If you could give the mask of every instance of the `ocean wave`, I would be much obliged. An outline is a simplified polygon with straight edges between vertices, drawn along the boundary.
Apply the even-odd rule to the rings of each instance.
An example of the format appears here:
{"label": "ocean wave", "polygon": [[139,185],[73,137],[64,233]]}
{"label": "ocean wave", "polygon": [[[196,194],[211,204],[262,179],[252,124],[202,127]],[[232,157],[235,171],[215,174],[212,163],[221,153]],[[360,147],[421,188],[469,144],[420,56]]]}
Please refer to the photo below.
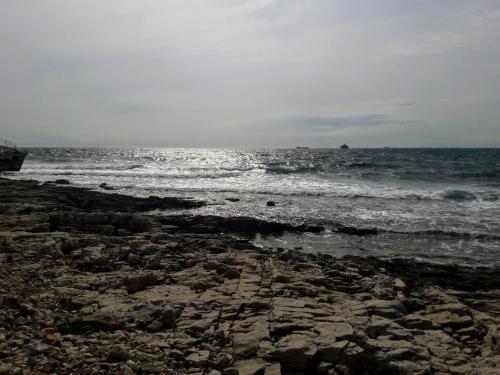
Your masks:
{"label": "ocean wave", "polygon": [[283,174],[304,173],[312,173],[317,172],[322,170],[319,167],[311,165],[309,166],[293,166],[278,165],[274,166],[269,166],[265,168],[266,173],[275,174]]}
{"label": "ocean wave", "polygon": [[351,163],[347,163],[342,165],[348,168],[370,168],[377,167],[390,168],[390,166],[384,165],[380,165],[375,163],[367,162],[355,162]]}
{"label": "ocean wave", "polygon": [[446,191],[442,193],[444,200],[462,201],[477,200],[478,198],[474,193],[464,190],[455,189],[451,189]]}
{"label": "ocean wave", "polygon": [[74,171],[51,171],[29,170],[24,170],[22,174],[29,175],[60,176],[86,176],[90,178],[97,177],[124,178],[148,178],[171,179],[215,179],[235,177],[240,176],[242,172],[234,172],[200,173],[155,173],[150,171],[138,172],[132,172],[128,173],[123,170],[119,171],[113,170],[102,170],[93,172],[76,170]]}
{"label": "ocean wave", "polygon": [[471,191],[456,189],[448,189],[432,192],[401,191],[397,190],[391,191],[383,191],[373,192],[374,188],[370,193],[330,193],[325,195],[337,196],[345,198],[359,199],[363,198],[368,199],[384,199],[407,200],[414,200],[431,201],[435,200],[440,201],[450,201],[463,202],[479,200],[480,201],[498,201],[500,194],[499,192],[487,191]]}
{"label": "ocean wave", "polygon": [[492,234],[475,232],[468,232],[450,231],[434,229],[414,231],[397,231],[391,230],[377,229],[381,232],[409,235],[427,236],[444,237],[469,240],[473,239],[482,240],[500,240],[500,236]]}
{"label": "ocean wave", "polygon": [[[146,167],[142,164],[123,165],[115,164],[108,164],[100,165],[96,164],[90,165],[83,165],[79,164],[71,165],[54,165],[46,164],[42,165],[41,169],[50,170],[72,171],[75,170],[87,171],[100,170],[119,171],[140,169]],[[65,171],[60,173],[66,173]]]}

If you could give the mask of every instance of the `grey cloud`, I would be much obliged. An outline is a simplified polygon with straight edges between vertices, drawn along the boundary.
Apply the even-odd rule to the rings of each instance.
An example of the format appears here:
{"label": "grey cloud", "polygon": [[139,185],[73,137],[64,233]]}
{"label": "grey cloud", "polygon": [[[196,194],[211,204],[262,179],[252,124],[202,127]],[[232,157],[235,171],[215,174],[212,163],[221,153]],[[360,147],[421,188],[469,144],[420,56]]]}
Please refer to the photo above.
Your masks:
{"label": "grey cloud", "polygon": [[324,135],[341,135],[345,142],[365,145],[390,143],[398,146],[439,145],[489,146],[499,136],[498,98],[500,94],[500,3],[489,0],[466,1],[392,0],[381,6],[379,1],[283,0],[180,0],[158,1],[118,0],[69,2],[65,0],[47,0],[43,2],[18,0],[1,2],[0,23],[0,136],[22,144],[142,144],[195,146],[284,146],[306,142],[312,146],[327,146],[333,141]]}
{"label": "grey cloud", "polygon": [[395,102],[394,104],[395,106],[406,107],[410,107],[416,105],[416,102],[412,101],[401,101],[399,102]]}
{"label": "grey cloud", "polygon": [[406,120],[396,119],[386,114],[362,114],[364,115],[340,116],[292,116],[278,121],[279,126],[287,128],[303,130],[314,132],[328,131],[337,129],[354,128],[375,127],[384,125],[405,124],[415,123],[415,120]]}

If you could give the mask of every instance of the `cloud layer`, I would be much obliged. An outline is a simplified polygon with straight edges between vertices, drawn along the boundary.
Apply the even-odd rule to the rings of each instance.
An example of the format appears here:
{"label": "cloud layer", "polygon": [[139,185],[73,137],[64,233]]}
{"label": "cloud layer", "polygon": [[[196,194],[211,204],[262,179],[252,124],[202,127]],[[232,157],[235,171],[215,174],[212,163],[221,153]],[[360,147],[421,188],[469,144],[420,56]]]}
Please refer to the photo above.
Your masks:
{"label": "cloud layer", "polygon": [[170,0],[166,1],[110,0],[47,0],[43,2],[1,0],[0,21],[0,137],[9,138],[23,145],[116,145],[285,147],[299,144],[322,147],[347,143],[358,146],[500,146],[500,74],[500,4],[496,1],[475,1],[455,0],[433,1],[387,0],[383,6],[376,0],[346,1],[322,0]]}

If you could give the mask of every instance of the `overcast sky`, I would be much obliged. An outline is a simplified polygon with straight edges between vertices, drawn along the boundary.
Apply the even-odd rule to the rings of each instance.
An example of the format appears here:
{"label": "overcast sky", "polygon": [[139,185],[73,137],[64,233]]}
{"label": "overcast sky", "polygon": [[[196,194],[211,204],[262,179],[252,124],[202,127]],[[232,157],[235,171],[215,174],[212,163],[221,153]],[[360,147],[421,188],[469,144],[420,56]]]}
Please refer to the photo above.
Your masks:
{"label": "overcast sky", "polygon": [[287,147],[296,146],[336,147],[345,142],[353,146],[500,146],[500,1],[463,0],[343,0],[78,0],[0,0],[0,138],[7,138],[21,145],[110,145]]}

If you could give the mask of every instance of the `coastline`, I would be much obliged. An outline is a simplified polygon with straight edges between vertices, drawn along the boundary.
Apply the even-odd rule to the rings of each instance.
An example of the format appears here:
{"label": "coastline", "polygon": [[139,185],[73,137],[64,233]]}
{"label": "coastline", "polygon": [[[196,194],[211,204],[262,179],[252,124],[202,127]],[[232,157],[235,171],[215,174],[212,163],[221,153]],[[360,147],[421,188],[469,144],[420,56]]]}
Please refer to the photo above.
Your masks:
{"label": "coastline", "polygon": [[[471,373],[492,374],[500,370],[500,271],[495,269],[430,264],[401,259],[385,260],[350,256],[338,259],[324,254],[309,254],[283,249],[258,249],[240,234],[294,229],[277,227],[275,223],[207,217],[164,217],[146,213],[156,209],[187,209],[204,203],[177,198],[138,198],[72,187],[0,178],[0,262],[3,272],[0,281],[0,374],[46,373],[113,374],[167,373],[172,374],[352,374],[364,373],[383,374]],[[305,226],[295,230],[312,231],[316,228]]]}

